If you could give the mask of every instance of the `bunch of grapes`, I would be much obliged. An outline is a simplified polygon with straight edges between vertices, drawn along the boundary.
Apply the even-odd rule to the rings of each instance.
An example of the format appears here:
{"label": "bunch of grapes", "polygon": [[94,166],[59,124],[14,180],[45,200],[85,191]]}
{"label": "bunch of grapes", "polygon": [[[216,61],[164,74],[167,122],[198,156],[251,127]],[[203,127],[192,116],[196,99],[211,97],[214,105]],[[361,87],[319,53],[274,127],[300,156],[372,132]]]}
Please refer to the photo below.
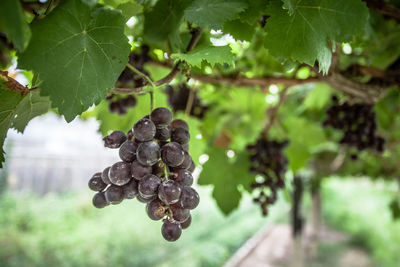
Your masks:
{"label": "bunch of grapes", "polygon": [[[175,87],[168,85],[166,89],[166,92],[168,96],[168,100],[171,107],[172,107],[174,112],[181,111],[185,111],[191,90],[185,82]],[[202,103],[201,99],[198,97],[196,92],[192,92],[194,93],[193,101],[190,112],[190,115],[198,118],[202,119],[208,109],[208,106]]]}
{"label": "bunch of grapes", "polygon": [[129,108],[132,108],[136,106],[137,102],[137,100],[135,96],[131,95],[124,97],[115,96],[114,94],[109,94],[105,100],[109,101],[109,105],[108,107],[110,112],[120,114],[118,115],[123,115],[127,113]]}
{"label": "bunch of grapes", "polygon": [[[118,79],[116,87],[140,87],[146,85],[146,81],[142,77],[135,73],[127,67],[126,67],[121,74]],[[137,69],[149,77],[149,73],[144,69],[144,64],[152,60],[148,54],[150,49],[147,45],[141,45],[141,53],[132,52],[129,57],[129,63]]]}
{"label": "bunch of grapes", "polygon": [[385,139],[376,133],[377,129],[376,116],[372,105],[363,103],[359,103],[351,104],[347,102],[340,104],[337,96],[332,96],[333,104],[327,109],[326,113],[328,117],[323,123],[324,126],[329,126],[335,129],[337,129],[343,132],[343,136],[339,142],[341,144],[356,148],[360,151],[367,149],[373,149],[379,152],[384,152],[384,147]]}
{"label": "bunch of grapes", "polygon": [[93,205],[98,208],[102,208],[110,204],[119,204],[125,199],[132,199],[136,197],[140,202],[146,203],[146,211],[151,220],[163,220],[161,231],[164,238],[168,241],[175,241],[180,237],[182,230],[188,228],[191,222],[191,216],[190,211],[199,205],[199,194],[190,186],[194,183],[192,173],[195,167],[194,163],[188,151],[189,133],[187,122],[178,119],[171,122],[172,116],[171,112],[165,108],[157,108],[152,111],[150,116],[146,116],[135,123],[132,129],[126,135],[121,131],[115,131],[108,136],[104,138],[105,146],[111,148],[119,148],[119,155],[122,161],[116,163],[100,172],[93,175],[89,182],[89,188],[97,192],[93,198]]}
{"label": "bunch of grapes", "polygon": [[250,171],[259,175],[251,186],[252,190],[259,194],[252,200],[261,206],[263,216],[268,215],[268,205],[274,204],[277,199],[277,190],[285,187],[284,176],[287,169],[287,160],[283,152],[289,141],[280,142],[275,140],[270,141],[263,137],[262,137],[257,140],[255,144],[247,146],[247,149],[250,155],[251,165]]}

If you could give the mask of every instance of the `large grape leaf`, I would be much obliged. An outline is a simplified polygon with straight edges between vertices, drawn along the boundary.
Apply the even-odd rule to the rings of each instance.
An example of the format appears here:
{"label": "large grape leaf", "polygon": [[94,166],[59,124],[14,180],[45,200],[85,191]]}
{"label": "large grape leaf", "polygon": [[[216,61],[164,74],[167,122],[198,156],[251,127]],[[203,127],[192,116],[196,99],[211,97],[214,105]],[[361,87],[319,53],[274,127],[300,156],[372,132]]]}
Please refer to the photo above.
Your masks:
{"label": "large grape leaf", "polygon": [[312,65],[318,60],[320,70],[325,73],[328,71],[331,61],[331,50],[328,42],[346,42],[351,41],[354,35],[358,35],[363,33],[368,21],[368,10],[365,4],[358,0],[286,0],[284,5],[287,9],[282,9],[282,0],[272,0],[267,11],[270,16],[265,27],[266,34],[265,46],[272,54],[281,59],[292,59]]}
{"label": "large grape leaf", "polygon": [[189,5],[189,0],[163,0],[158,2],[149,12],[145,13],[144,30],[144,35],[147,40],[154,43],[166,41],[169,37],[167,36],[176,35],[183,18],[185,8]]}
{"label": "large grape leaf", "polygon": [[48,111],[50,104],[48,97],[41,97],[38,92],[31,92],[23,96],[20,92],[9,90],[7,86],[3,83],[7,81],[0,75],[0,166],[1,168],[4,161],[4,154],[3,145],[9,128],[15,128],[18,132],[23,132],[26,126],[31,119]]}
{"label": "large grape leaf", "polygon": [[53,104],[65,118],[69,122],[93,104],[97,104],[105,97],[107,93],[114,85],[117,79],[127,63],[130,50],[128,40],[124,34],[124,19],[119,11],[100,8],[93,8],[78,0],[68,0],[56,7],[47,17],[32,24],[32,39],[28,47],[19,57],[19,67],[32,70],[40,76],[41,82],[40,89],[42,95],[49,95]]}
{"label": "large grape leaf", "polygon": [[18,0],[0,0],[0,30],[6,33],[9,40],[11,40],[17,49],[21,51],[25,49],[29,41],[31,36],[31,32],[28,24],[25,19],[21,6]]}
{"label": "large grape leaf", "polygon": [[224,149],[214,148],[207,151],[209,159],[204,165],[198,181],[200,185],[212,185],[214,186],[212,195],[216,201],[218,206],[224,214],[228,214],[238,206],[241,198],[241,193],[238,189],[238,185],[242,185],[246,188],[249,188],[249,184],[253,181],[254,177],[249,173],[250,163],[248,155],[245,153],[238,154],[234,162],[233,162],[228,158]]}
{"label": "large grape leaf", "polygon": [[130,17],[135,16],[143,12],[143,6],[137,3],[137,1],[133,0],[104,0],[104,3],[122,11],[122,13],[127,21]]}
{"label": "large grape leaf", "polygon": [[247,6],[247,1],[241,0],[233,0],[229,1],[221,0],[194,0],[191,4],[185,11],[185,17],[189,22],[193,22],[202,27],[205,27],[211,29],[222,29],[224,22],[237,18],[238,14],[244,10]]}
{"label": "large grape leaf", "polygon": [[188,64],[194,66],[201,67],[203,61],[207,62],[213,66],[216,64],[222,64],[226,63],[229,65],[234,66],[234,57],[229,46],[220,46],[216,47],[207,47],[197,48],[187,53],[179,53],[171,54],[171,59],[182,60]]}

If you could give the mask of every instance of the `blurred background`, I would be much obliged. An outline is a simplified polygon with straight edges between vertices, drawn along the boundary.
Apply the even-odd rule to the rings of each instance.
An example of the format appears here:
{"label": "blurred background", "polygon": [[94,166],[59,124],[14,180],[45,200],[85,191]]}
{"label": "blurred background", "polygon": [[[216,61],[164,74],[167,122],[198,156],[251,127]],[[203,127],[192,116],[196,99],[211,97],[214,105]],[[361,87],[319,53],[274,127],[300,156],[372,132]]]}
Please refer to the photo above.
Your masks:
{"label": "blurred background", "polygon": [[[101,135],[97,132],[98,124],[93,118],[85,121],[77,119],[68,125],[52,112],[32,120],[22,135],[10,130],[6,144],[6,163],[0,174],[0,266],[203,266],[283,266],[289,263],[291,258],[290,207],[288,197],[283,193],[266,218],[261,216],[259,208],[253,204],[250,196],[246,194],[239,208],[226,217],[220,211],[211,197],[211,186],[195,186],[201,197],[201,204],[193,213],[192,226],[185,231],[178,242],[167,243],[160,234],[161,223],[148,218],[143,204],[135,200],[125,200],[122,204],[99,210],[91,206],[92,193],[87,187],[88,179],[103,166],[107,166],[118,160],[117,150],[104,149]],[[400,246],[400,222],[392,220],[389,205],[391,194],[396,188],[395,182],[373,181],[363,178],[341,177],[331,177],[324,182],[321,193],[323,225],[320,234],[319,248],[309,266],[398,266]],[[311,197],[306,192],[304,201],[305,221],[311,222]]]}

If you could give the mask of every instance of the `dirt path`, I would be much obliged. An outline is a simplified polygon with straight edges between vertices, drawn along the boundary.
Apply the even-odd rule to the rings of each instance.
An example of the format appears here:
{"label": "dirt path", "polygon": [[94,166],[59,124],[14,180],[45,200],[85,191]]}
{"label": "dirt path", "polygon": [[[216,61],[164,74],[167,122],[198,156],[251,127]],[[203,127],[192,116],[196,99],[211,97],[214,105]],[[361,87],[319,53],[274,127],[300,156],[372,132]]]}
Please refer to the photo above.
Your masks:
{"label": "dirt path", "polygon": [[[373,266],[369,257],[365,251],[361,249],[353,247],[348,244],[349,238],[346,234],[327,229],[321,230],[320,237],[320,245],[317,255],[311,261],[306,264],[301,264],[301,260],[294,261],[294,244],[291,235],[291,231],[289,225],[275,225],[262,229],[246,242],[225,265],[225,267],[284,267],[293,266],[297,267],[301,266],[312,267],[371,267]],[[310,231],[306,230],[303,240],[303,245],[307,245]]]}

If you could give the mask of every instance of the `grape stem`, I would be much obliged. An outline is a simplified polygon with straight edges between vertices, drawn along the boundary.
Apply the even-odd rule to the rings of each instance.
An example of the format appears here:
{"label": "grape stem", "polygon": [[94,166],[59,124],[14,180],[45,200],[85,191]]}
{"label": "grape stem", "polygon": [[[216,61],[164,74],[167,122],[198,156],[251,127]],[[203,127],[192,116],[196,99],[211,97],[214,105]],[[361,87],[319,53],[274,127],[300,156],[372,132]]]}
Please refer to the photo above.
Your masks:
{"label": "grape stem", "polygon": [[185,109],[185,117],[189,116],[191,112],[192,108],[194,102],[195,90],[196,89],[192,88],[189,91],[189,95],[187,101]]}
{"label": "grape stem", "polygon": [[140,76],[147,81],[147,83],[151,85],[153,88],[156,87],[156,86],[151,79],[151,78],[140,71],[132,65],[130,63],[126,63],[128,64],[126,65],[129,69],[135,73]]}
{"label": "grape stem", "polygon": [[286,100],[287,92],[287,91],[289,87],[285,87],[279,94],[279,98],[278,103],[274,106],[268,109],[266,115],[269,115],[270,118],[269,119],[263,130],[262,135],[265,139],[267,137],[268,133],[274,122],[276,118],[279,108],[284,102]]}

